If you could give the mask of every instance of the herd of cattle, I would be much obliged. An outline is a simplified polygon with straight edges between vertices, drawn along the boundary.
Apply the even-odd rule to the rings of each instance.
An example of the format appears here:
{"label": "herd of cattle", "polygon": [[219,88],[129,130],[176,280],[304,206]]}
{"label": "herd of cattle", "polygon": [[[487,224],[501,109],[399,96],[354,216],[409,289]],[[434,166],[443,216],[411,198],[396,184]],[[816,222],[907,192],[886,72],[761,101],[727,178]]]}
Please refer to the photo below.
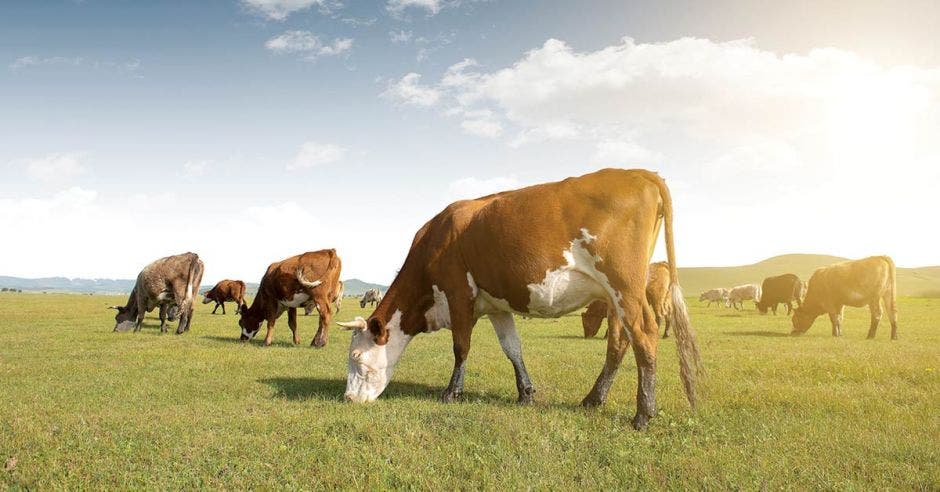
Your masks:
{"label": "herd of cattle", "polygon": [[[665,182],[657,174],[642,170],[605,169],[592,174],[452,203],[418,230],[402,267],[385,295],[374,289],[363,295],[359,306],[375,305],[371,316],[337,324],[352,331],[345,399],[354,402],[373,401],[384,391],[405,348],[416,334],[448,328],[453,339],[454,368],[442,400],[451,402],[462,395],[471,332],[479,317],[489,317],[504,353],[513,365],[520,403],[531,403],[535,389],[526,370],[513,316],[555,318],[588,306],[582,317],[584,336],[593,338],[605,317],[608,322],[606,359],[594,386],[581,403],[586,406],[602,405],[628,347],[633,346],[638,372],[637,410],[632,425],[641,430],[655,414],[656,357],[660,326],[664,327],[663,339],[674,333],[679,354],[680,374],[688,400],[694,407],[696,377],[703,367],[678,278],[674,249],[672,200]],[[893,339],[897,338],[894,263],[882,255],[818,269],[805,284],[792,273],[768,278],[760,286],[753,284],[704,292],[699,301],[742,309],[744,301],[754,301],[760,313],[775,312],[782,303],[792,315],[793,334],[804,333],[819,315],[829,314],[835,336],[840,336],[843,306],[870,306],[872,319],[868,337],[874,337],[884,307],[890,318]],[[245,299],[245,282],[226,279],[204,294],[203,303],[216,302],[213,313],[226,302],[235,302],[241,341],[251,340],[266,321],[265,345],[270,345],[276,320],[286,311],[294,343],[298,344],[297,308],[319,311],[319,327],[310,345],[321,348],[327,344],[330,324],[343,296],[342,262],[334,249],[303,253],[269,265],[249,306]],[[117,306],[115,331],[141,328],[145,313],[158,308],[163,333],[168,320],[179,319],[177,334],[189,331],[204,265],[195,253],[187,253],[156,260],[141,271],[125,306]],[[648,264],[661,229],[665,232],[667,262]]]}

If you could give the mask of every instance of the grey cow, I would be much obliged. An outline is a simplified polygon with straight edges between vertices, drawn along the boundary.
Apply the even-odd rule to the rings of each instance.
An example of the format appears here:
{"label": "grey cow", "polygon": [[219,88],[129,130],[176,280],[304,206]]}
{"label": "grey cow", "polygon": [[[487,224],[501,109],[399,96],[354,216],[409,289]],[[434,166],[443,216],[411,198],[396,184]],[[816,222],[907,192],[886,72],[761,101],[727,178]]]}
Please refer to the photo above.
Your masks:
{"label": "grey cow", "polygon": [[360,301],[360,307],[363,308],[368,304],[374,305],[381,302],[383,297],[381,293],[378,289],[373,288],[366,291]]}
{"label": "grey cow", "polygon": [[146,266],[139,274],[125,306],[113,306],[118,312],[115,317],[116,323],[114,331],[125,331],[133,328],[135,332],[140,330],[145,314],[159,306],[162,333],[167,333],[167,314],[171,321],[178,316],[179,321],[176,333],[180,334],[190,329],[193,312],[193,301],[197,295],[204,271],[204,264],[195,253],[188,252],[183,254],[161,258]]}
{"label": "grey cow", "polygon": [[720,306],[726,303],[729,297],[730,291],[725,288],[716,288],[707,291],[701,294],[699,300],[701,302],[708,301],[708,307],[710,307],[712,303],[716,303]]}

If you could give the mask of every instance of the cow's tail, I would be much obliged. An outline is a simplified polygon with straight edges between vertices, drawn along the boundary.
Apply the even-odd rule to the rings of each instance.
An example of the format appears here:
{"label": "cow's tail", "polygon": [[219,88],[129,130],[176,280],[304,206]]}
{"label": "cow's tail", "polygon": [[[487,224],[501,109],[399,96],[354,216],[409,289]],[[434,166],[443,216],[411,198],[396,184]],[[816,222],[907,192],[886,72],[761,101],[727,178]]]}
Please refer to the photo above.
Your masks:
{"label": "cow's tail", "polygon": [[887,264],[889,269],[888,274],[888,292],[886,293],[885,300],[890,300],[890,305],[886,305],[885,308],[889,310],[896,317],[898,311],[897,308],[897,297],[896,274],[896,267],[892,259],[888,256],[883,256],[883,257]]}
{"label": "cow's tail", "polygon": [[675,256],[673,222],[673,210],[670,192],[664,180],[657,176],[655,181],[659,189],[662,206],[662,213],[668,265],[670,276],[670,294],[672,305],[672,327],[675,335],[680,365],[680,376],[682,380],[687,398],[693,408],[696,404],[696,378],[704,372],[694,330],[691,324],[687,308],[679,282]]}
{"label": "cow's tail", "polygon": [[195,253],[189,267],[187,288],[185,293],[185,297],[183,303],[186,310],[188,311],[199,288],[204,268],[203,263]]}

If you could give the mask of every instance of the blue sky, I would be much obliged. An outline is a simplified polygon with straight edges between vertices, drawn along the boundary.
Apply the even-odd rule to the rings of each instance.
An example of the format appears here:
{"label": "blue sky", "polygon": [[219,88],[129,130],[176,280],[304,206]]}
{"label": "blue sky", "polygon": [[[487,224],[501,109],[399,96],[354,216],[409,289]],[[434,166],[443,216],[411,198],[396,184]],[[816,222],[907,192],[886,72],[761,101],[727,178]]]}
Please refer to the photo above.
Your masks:
{"label": "blue sky", "polygon": [[931,2],[853,2],[791,2],[786,5],[759,5],[755,2],[559,2],[408,0],[353,2],[298,0],[234,0],[197,2],[61,1],[5,1],[0,7],[0,228],[15,232],[0,260],[0,274],[27,276],[131,277],[152,258],[191,249],[207,260],[207,281],[230,277],[256,281],[269,262],[307,250],[336,247],[345,260],[344,276],[388,283],[400,265],[415,229],[453,199],[565,177],[608,166],[652,168],[672,184],[677,213],[679,261],[686,265],[743,264],[790,251],[856,256],[888,253],[906,267],[940,263],[936,235],[920,227],[921,211],[936,210],[940,119],[940,49],[934,39],[940,8]]}

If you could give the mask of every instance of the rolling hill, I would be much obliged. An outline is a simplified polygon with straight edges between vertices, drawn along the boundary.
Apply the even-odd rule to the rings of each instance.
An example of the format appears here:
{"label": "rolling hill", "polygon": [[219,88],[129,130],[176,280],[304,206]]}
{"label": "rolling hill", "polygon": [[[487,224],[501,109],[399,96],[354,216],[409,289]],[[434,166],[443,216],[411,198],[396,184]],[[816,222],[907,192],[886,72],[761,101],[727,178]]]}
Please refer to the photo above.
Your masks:
{"label": "rolling hill", "polygon": [[[750,265],[727,267],[699,267],[679,268],[680,281],[686,295],[692,296],[714,287],[729,287],[745,283],[760,283],[765,277],[787,273],[793,273],[807,281],[816,268],[847,260],[838,256],[803,254],[790,254],[775,257]],[[940,266],[915,268],[897,268],[897,277],[898,293],[902,296],[927,297],[940,297]]]}

